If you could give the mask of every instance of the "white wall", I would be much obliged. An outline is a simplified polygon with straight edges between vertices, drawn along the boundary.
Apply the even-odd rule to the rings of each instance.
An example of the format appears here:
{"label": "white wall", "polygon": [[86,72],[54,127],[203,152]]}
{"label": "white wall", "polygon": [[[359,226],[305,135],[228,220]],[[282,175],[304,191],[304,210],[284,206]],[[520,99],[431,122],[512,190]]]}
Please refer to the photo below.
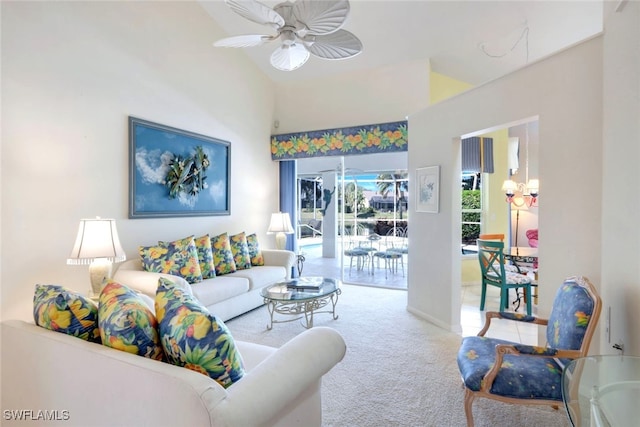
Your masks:
{"label": "white wall", "polygon": [[601,328],[602,337],[601,353],[615,353],[611,346],[617,342],[624,342],[625,354],[640,355],[640,225],[637,218],[640,207],[637,173],[640,152],[640,2],[627,2],[620,12],[615,12],[616,2],[605,2],[604,74],[603,121],[604,125],[602,154],[603,164],[602,245],[602,276],[604,305],[603,312],[603,326],[607,326],[607,311],[611,307],[610,340],[605,327]]}
{"label": "white wall", "polygon": [[[2,2],[2,253],[1,266],[2,318],[31,318],[31,300],[35,283],[58,283],[80,291],[89,289],[87,266],[66,266],[80,218],[99,216],[116,218],[120,237],[129,258],[137,257],[137,246],[194,234],[247,231],[260,233],[264,246],[273,246],[273,237],[265,234],[271,212],[278,210],[278,165],[270,160],[269,139],[274,101],[273,85],[240,51],[213,49],[212,42],[224,35],[196,2]],[[128,220],[128,115],[231,141],[231,216]]]}
{"label": "white wall", "polygon": [[328,77],[321,80],[314,80],[312,84],[305,82],[292,82],[278,85],[274,119],[279,121],[279,127],[272,132],[280,134],[301,131],[317,130],[406,120],[407,116],[426,107],[429,103],[429,61],[415,61],[390,66],[365,73],[353,73],[346,75]]}
{"label": "white wall", "polygon": [[[601,198],[602,72],[602,37],[586,42],[499,79],[442,102],[409,117],[410,138],[423,143],[409,145],[409,170],[412,175],[418,167],[440,164],[441,170],[440,213],[436,215],[423,213],[412,215],[412,235],[429,236],[422,243],[412,240],[409,255],[408,305],[411,311],[451,330],[460,330],[460,267],[459,244],[460,211],[459,188],[459,136],[539,115],[539,177],[544,193],[540,196],[539,228],[545,244],[539,248],[540,271],[539,313],[546,316],[556,291],[565,277],[576,274],[585,275],[601,288],[600,248]],[[569,189],[563,184],[567,178],[576,185]]]}

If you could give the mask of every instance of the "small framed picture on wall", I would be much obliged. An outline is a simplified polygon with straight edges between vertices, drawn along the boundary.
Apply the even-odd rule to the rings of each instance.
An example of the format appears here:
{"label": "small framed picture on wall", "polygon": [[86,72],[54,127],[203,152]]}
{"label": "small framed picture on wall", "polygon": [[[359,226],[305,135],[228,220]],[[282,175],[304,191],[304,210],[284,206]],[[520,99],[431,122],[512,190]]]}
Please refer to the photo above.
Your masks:
{"label": "small framed picture on wall", "polygon": [[430,166],[428,167],[420,168],[416,169],[416,212],[439,213],[439,178],[440,166]]}

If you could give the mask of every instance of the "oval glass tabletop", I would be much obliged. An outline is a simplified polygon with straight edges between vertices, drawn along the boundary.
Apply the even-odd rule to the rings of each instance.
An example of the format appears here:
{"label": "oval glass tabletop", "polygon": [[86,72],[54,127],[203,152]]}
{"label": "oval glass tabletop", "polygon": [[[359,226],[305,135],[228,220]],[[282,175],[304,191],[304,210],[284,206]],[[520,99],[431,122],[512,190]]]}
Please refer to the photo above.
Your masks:
{"label": "oval glass tabletop", "polygon": [[262,289],[261,293],[262,297],[273,300],[282,301],[299,301],[318,298],[327,296],[339,290],[341,284],[340,280],[334,278],[318,277],[301,277],[278,283]]}
{"label": "oval glass tabletop", "polygon": [[563,398],[568,416],[573,426],[590,426],[601,427],[608,426],[625,427],[637,426],[640,415],[640,357],[634,356],[605,355],[601,356],[590,356],[573,360],[565,368],[563,372]]}

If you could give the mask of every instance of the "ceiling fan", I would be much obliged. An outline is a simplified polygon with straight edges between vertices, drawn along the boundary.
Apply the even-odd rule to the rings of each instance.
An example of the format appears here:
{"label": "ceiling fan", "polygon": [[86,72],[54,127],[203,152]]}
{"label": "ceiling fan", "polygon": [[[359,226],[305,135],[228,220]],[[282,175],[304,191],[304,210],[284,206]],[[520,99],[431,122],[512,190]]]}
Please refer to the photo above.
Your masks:
{"label": "ceiling fan", "polygon": [[357,37],[348,31],[341,29],[350,11],[349,0],[298,0],[294,3],[286,1],[271,8],[255,0],[225,0],[226,4],[236,13],[256,23],[272,27],[277,33],[273,35],[242,35],[221,39],[213,44],[217,47],[249,47],[258,46],[279,39],[282,43],[272,54],[270,60],[272,66],[282,71],[292,71],[303,65],[309,59],[310,54],[323,59],[336,60],[350,58],[362,52],[362,43]]}

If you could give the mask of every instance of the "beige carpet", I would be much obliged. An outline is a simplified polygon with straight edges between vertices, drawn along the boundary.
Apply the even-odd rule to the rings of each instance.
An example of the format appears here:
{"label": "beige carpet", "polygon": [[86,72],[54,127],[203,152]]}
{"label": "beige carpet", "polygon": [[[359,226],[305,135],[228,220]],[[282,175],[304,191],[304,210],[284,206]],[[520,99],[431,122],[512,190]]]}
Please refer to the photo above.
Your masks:
{"label": "beige carpet", "polygon": [[[461,337],[443,330],[407,312],[407,293],[403,291],[348,285],[344,285],[337,307],[339,319],[334,321],[329,314],[316,314],[314,325],[332,327],[342,334],[347,344],[346,357],[323,378],[323,425],[327,427],[410,426],[466,426],[463,403],[463,390],[457,367],[456,356]],[[474,402],[474,417],[476,427],[493,426],[569,426],[563,406],[558,411],[548,407],[526,407],[479,399]],[[305,329],[299,321],[274,325],[273,330],[267,332],[268,314],[266,308],[262,307],[226,323],[236,339],[278,347]]]}

